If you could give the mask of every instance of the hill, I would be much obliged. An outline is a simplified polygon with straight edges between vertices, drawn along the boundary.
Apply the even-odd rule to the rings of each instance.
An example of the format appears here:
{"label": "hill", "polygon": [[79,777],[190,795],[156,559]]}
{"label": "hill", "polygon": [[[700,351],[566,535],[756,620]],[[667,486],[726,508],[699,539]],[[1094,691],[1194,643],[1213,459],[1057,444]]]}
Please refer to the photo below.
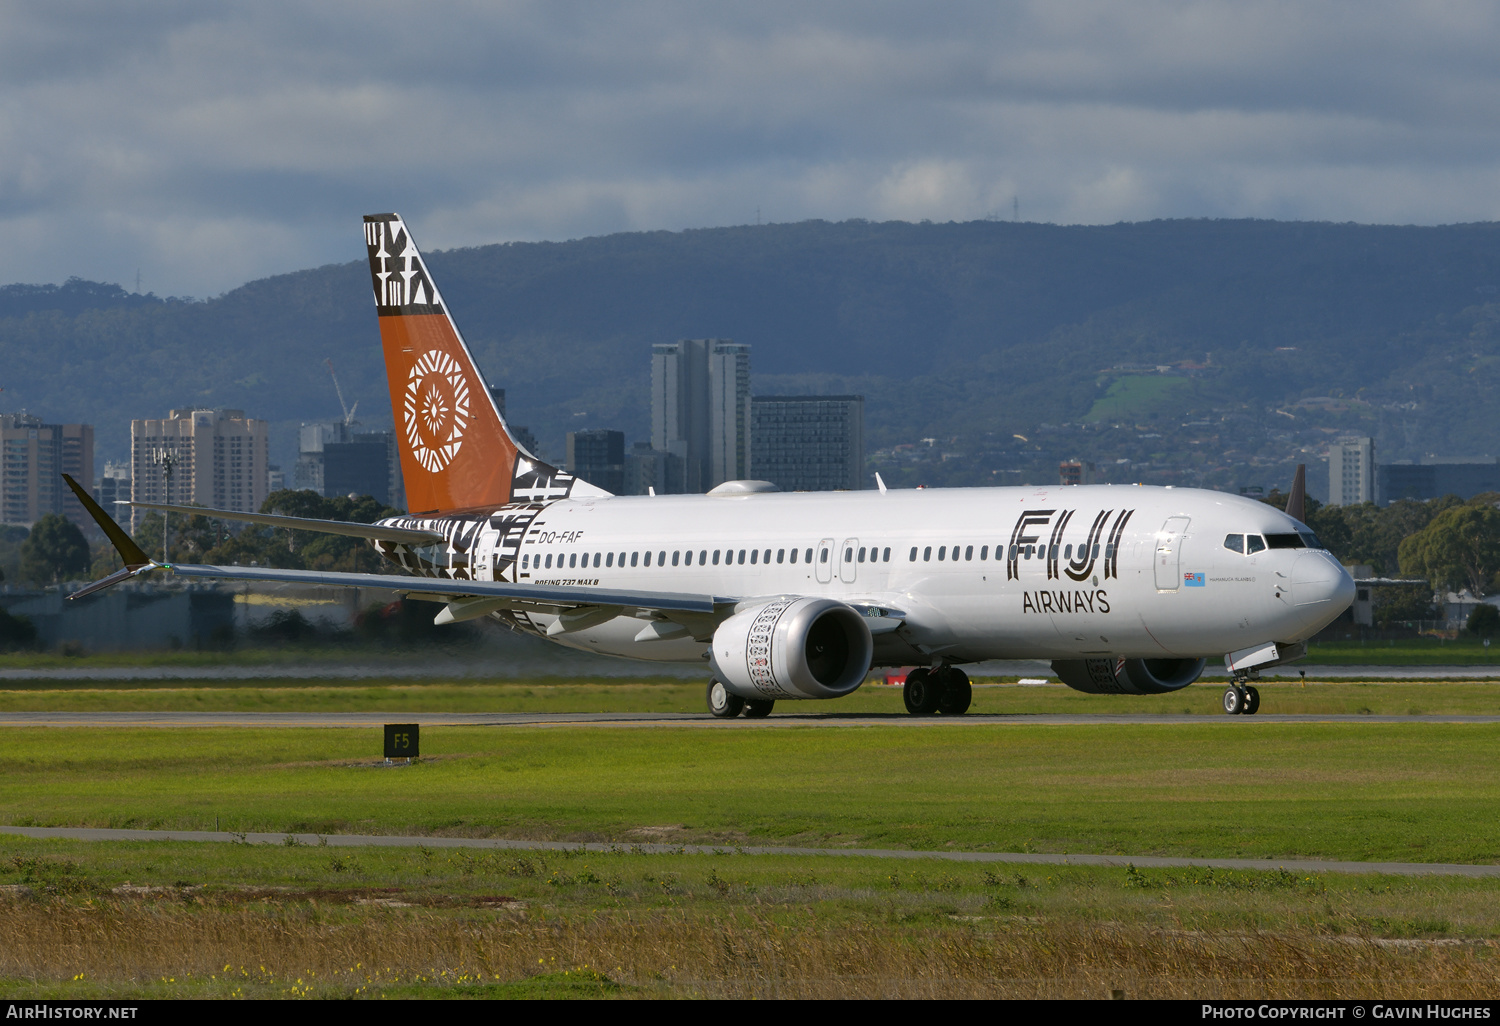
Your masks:
{"label": "hill", "polygon": [[[821,222],[616,235],[553,243],[513,243],[429,254],[433,272],[490,381],[507,388],[513,419],[529,425],[555,457],[567,429],[616,426],[633,439],[646,437],[650,343],[684,337],[722,336],[752,344],[757,392],[863,392],[871,450],[932,438],[959,457],[956,473],[980,480],[987,466],[1052,459],[1045,434],[1064,432],[1052,447],[1065,455],[1129,452],[1133,467],[1182,459],[1196,438],[1205,481],[1298,458],[1342,430],[1375,434],[1383,460],[1441,453],[1500,452],[1493,410],[1500,365],[1500,225],[1413,226],[1186,220],[1080,227],[984,221],[960,224]],[[259,280],[209,301],[162,300],[88,282],[0,288],[0,406],[97,424],[101,460],[124,455],[130,418],[194,404],[241,407],[276,424],[277,457],[288,459],[296,422],[338,413],[323,361],[329,357],[371,427],[391,422],[363,259]]]}

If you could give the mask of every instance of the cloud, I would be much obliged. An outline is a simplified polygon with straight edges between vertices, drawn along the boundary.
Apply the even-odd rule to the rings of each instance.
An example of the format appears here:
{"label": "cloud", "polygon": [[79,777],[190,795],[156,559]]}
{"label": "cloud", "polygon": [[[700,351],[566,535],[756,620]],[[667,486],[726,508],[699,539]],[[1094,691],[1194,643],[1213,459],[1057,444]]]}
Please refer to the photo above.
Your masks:
{"label": "cloud", "polygon": [[217,294],[251,277],[360,256],[359,214],[399,208],[429,248],[612,232],[810,218],[969,219],[1008,212],[1015,197],[1026,219],[1079,223],[1170,217],[1261,217],[1430,223],[1500,218],[1500,77],[1491,52],[1500,14],[1486,4],[1078,3],[900,5],[860,2],[711,5],[653,0],[614,5],[588,2],[290,3],[204,5],[161,0],[114,8],[63,2],[0,7],[0,226],[12,243],[0,250],[0,281],[57,281],[72,274],[129,283],[140,266],[145,287],[164,294]]}

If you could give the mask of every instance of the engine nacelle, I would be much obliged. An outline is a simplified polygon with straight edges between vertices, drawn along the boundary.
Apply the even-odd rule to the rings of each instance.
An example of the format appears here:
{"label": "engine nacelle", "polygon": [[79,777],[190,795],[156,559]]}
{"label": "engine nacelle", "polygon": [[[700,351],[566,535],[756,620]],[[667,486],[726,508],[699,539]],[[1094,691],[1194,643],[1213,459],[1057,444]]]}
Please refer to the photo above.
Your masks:
{"label": "engine nacelle", "polygon": [[717,627],[712,642],[712,664],[717,677],[730,691],[742,697],[760,699],[822,699],[843,697],[861,686],[874,656],[871,635],[863,617],[846,604],[824,598],[800,598],[775,601],[734,615]]}
{"label": "engine nacelle", "polygon": [[1179,690],[1195,682],[1206,667],[1206,659],[1106,659],[1058,660],[1052,663],[1053,670],[1066,685],[1075,690],[1092,694],[1164,694]]}

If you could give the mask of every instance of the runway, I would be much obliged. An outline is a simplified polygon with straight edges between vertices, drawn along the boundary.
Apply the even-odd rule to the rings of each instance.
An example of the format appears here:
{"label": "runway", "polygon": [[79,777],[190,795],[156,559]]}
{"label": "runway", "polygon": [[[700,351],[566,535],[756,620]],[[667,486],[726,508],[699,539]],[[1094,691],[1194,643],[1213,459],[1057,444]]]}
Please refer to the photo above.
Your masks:
{"label": "runway", "polygon": [[1114,855],[932,851],[891,849],[815,848],[776,846],[733,846],[533,841],[504,839],[374,835],[334,835],[116,829],[54,828],[0,826],[0,833],[34,838],[92,841],[164,841],[286,845],[289,838],[301,845],[339,847],[363,846],[490,849],[495,850],[623,852],[647,854],[711,854],[786,855],[904,859],[934,859],[970,863],[1103,866],[1149,868],[1180,868],[1191,867],[1249,871],[1285,870],[1298,873],[1328,873],[1381,874],[1410,876],[1449,875],[1475,878],[1500,877],[1500,865],[1487,865],[1218,858],[1184,858]]}
{"label": "runway", "polygon": [[162,712],[0,712],[0,727],[101,728],[345,728],[378,729],[387,723],[416,723],[426,727],[546,727],[742,729],[888,727],[920,729],[959,729],[967,727],[1141,725],[1183,726],[1219,723],[1233,729],[1252,729],[1258,725],[1333,723],[1366,724],[1500,724],[1500,715],[1336,715],[1263,713],[1251,716],[1203,715],[1148,715],[977,714],[922,717],[898,714],[785,713],[759,719],[719,720],[706,713],[531,713],[311,712]]}

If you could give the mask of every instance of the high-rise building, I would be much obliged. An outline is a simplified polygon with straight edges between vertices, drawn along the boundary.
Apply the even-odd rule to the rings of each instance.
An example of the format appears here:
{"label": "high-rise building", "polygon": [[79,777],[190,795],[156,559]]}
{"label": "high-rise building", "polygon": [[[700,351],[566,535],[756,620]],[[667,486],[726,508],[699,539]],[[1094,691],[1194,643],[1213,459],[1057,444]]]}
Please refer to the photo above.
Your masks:
{"label": "high-rise building", "polygon": [[[131,501],[202,505],[206,507],[240,511],[257,511],[267,498],[269,484],[267,421],[247,418],[242,410],[231,409],[187,409],[170,411],[170,418],[132,420]],[[137,508],[132,511],[132,527],[136,526],[146,511]]]}
{"label": "high-rise building", "polygon": [[95,499],[109,516],[119,519],[116,504],[129,501],[130,493],[130,467],[128,462],[119,463],[112,461],[106,461],[102,472],[96,481],[93,493]]}
{"label": "high-rise building", "polygon": [[686,490],[684,483],[684,460],[677,455],[652,448],[650,442],[638,442],[633,445],[625,460],[625,493],[634,495],[661,494],[683,494]]}
{"label": "high-rise building", "polygon": [[566,433],[566,469],[575,476],[614,494],[625,494],[625,457],[623,432],[608,430],[587,430]]}
{"label": "high-rise building", "polygon": [[1096,468],[1094,463],[1075,459],[1061,462],[1059,466],[1059,479],[1062,486],[1088,485],[1095,483]]}
{"label": "high-rise building", "polygon": [[751,346],[726,339],[693,339],[653,345],[652,367],[652,449],[678,456],[684,461],[684,489],[689,492],[700,492],[729,480],[744,479],[750,475],[752,453],[749,362]]}
{"label": "high-rise building", "polygon": [[314,491],[323,496],[368,495],[386,505],[404,505],[403,487],[396,438],[394,432],[357,432],[342,421],[303,423],[300,432],[300,451],[294,474],[294,488]]}
{"label": "high-rise building", "polygon": [[750,477],[774,483],[783,491],[859,490],[865,486],[864,461],[863,396],[756,396],[752,403],[753,460]]}
{"label": "high-rise building", "polygon": [[1373,441],[1370,437],[1346,438],[1332,445],[1329,452],[1329,505],[1349,505],[1375,501],[1375,478],[1373,456]]}
{"label": "high-rise building", "polygon": [[1500,462],[1492,457],[1469,459],[1429,456],[1416,463],[1405,462],[1390,464],[1381,464],[1376,467],[1376,501],[1383,506],[1402,499],[1426,500],[1452,494],[1466,500],[1485,492],[1500,491]]}
{"label": "high-rise building", "polygon": [[93,521],[67,488],[59,475],[67,473],[86,487],[93,482],[94,432],[91,424],[45,424],[38,417],[22,414],[0,415],[0,524],[28,526],[48,513],[62,514],[86,529],[93,530]]}

